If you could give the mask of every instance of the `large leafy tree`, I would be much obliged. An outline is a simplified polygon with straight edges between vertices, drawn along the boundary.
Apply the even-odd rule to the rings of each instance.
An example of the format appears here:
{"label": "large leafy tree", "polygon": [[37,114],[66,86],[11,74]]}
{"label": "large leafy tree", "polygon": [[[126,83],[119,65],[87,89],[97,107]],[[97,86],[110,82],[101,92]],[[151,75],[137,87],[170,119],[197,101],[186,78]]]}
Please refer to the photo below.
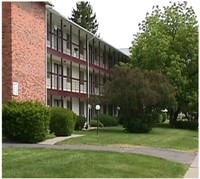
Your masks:
{"label": "large leafy tree", "polygon": [[169,106],[176,106],[175,90],[166,76],[160,73],[155,71],[141,70],[136,68],[124,67],[115,67],[113,70],[113,74],[110,80],[106,82],[105,90],[105,94],[104,99],[106,99],[109,103],[120,106],[121,121],[123,121],[124,127],[130,132],[149,132],[152,128],[155,121],[155,114],[159,114],[161,110]]}
{"label": "large leafy tree", "polygon": [[96,13],[93,13],[93,11],[92,7],[88,1],[81,1],[76,3],[76,9],[73,9],[72,11],[72,15],[69,19],[78,24],[81,26],[94,34],[98,31],[98,25],[99,25],[96,19]]}
{"label": "large leafy tree", "polygon": [[176,89],[176,97],[178,101],[178,108],[174,110],[170,108],[170,119],[171,124],[175,123],[177,116],[180,111],[187,113],[193,114],[197,114],[198,108],[198,24],[195,13],[192,7],[188,7],[187,2],[179,3],[172,3],[171,1],[169,6],[165,7],[161,10],[158,6],[153,6],[151,14],[147,13],[145,19],[139,25],[139,33],[136,34],[132,44],[132,65],[143,69],[154,70],[158,71],[168,76]]}

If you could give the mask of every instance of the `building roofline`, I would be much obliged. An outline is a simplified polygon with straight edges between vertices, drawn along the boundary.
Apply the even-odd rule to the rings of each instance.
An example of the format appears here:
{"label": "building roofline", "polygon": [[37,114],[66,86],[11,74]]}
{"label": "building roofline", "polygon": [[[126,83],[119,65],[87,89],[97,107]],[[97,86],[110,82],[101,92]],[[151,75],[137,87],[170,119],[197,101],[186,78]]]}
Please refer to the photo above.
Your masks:
{"label": "building roofline", "polygon": [[68,18],[63,15],[51,7],[52,8],[48,8],[49,10],[50,11],[55,14],[59,16],[72,24],[78,28],[82,30],[91,36],[95,38],[94,39],[98,40],[106,44],[111,47],[117,51],[121,53],[127,57],[130,58],[130,56],[129,56],[112,45],[102,39],[98,37],[97,36],[86,29],[84,28],[72,21]]}

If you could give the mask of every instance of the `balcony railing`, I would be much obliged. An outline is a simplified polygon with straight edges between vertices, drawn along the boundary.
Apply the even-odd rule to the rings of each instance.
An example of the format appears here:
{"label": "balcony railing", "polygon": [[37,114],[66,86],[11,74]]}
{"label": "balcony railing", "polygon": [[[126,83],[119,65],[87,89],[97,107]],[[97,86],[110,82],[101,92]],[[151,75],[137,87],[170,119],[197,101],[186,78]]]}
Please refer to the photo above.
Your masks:
{"label": "balcony railing", "polygon": [[[82,53],[79,52],[79,45],[76,45],[78,44],[72,42],[71,44],[65,39],[60,40],[62,39],[56,34],[52,33],[49,32],[49,37],[47,41],[47,47],[51,48],[58,51],[68,55],[72,55],[72,56],[84,61],[86,61],[87,52],[85,47],[84,49],[83,47]],[[110,62],[108,58],[107,57],[105,61],[105,57],[103,57],[103,54],[99,55],[95,54],[95,53],[90,51],[89,58],[90,56],[90,63],[96,65],[105,69],[110,69],[108,68],[112,66],[113,65],[109,64]],[[71,52],[70,49],[70,44],[71,46]]]}
{"label": "balcony railing", "polygon": [[[78,93],[88,94],[87,93],[87,82],[81,82],[81,84],[79,80],[76,80],[72,79],[72,83],[70,80],[69,82],[69,78],[63,77],[63,85],[62,84],[62,78],[57,76],[58,75],[52,75],[52,86],[51,83],[51,78],[47,78],[47,89],[52,89],[61,91],[63,86],[63,91]],[[90,95],[102,95],[103,90],[103,86],[101,85],[95,85],[94,83],[90,83]]]}

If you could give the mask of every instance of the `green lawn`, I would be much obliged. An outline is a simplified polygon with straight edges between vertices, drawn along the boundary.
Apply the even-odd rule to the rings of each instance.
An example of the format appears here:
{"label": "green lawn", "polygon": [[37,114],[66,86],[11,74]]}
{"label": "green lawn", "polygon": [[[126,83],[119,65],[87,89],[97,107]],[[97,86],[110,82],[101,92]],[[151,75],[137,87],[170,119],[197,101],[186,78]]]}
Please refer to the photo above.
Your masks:
{"label": "green lawn", "polygon": [[123,153],[107,152],[83,151],[62,150],[48,149],[38,149],[16,148],[3,148],[2,153],[2,170],[3,178],[72,178],[182,178],[187,170],[188,166],[153,157],[141,155]]}
{"label": "green lawn", "polygon": [[181,150],[186,151],[197,151],[198,149],[198,131],[185,130],[181,129],[164,128],[158,127],[153,129],[153,131],[147,134],[135,134],[125,133],[122,128],[123,127],[120,126],[116,127],[105,127],[99,130],[99,134],[98,136],[96,130],[84,131],[75,131],[74,134],[84,134],[85,136],[83,137],[68,139],[58,143],[57,144],[77,144],[100,145],[110,145],[131,146],[146,146],[160,148],[164,148]]}

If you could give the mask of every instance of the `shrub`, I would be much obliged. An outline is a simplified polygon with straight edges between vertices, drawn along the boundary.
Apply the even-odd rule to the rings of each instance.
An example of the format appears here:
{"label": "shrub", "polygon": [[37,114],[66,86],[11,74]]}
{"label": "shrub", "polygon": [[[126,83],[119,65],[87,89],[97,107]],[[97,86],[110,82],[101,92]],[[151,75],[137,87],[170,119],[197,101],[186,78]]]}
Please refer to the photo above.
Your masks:
{"label": "shrub", "polygon": [[197,130],[198,128],[198,122],[196,121],[177,121],[175,124],[175,128],[184,129]]}
{"label": "shrub", "polygon": [[156,118],[154,118],[157,123],[164,123],[165,122],[167,118],[167,114],[165,113],[161,113],[159,114],[158,114],[154,116]]}
{"label": "shrub", "polygon": [[117,117],[113,117],[107,114],[100,114],[100,115],[95,117],[94,120],[98,120],[96,119],[99,118],[100,122],[103,123],[104,126],[106,127],[113,126],[117,126],[119,123],[119,121]]}
{"label": "shrub", "polygon": [[51,110],[50,131],[51,133],[54,132],[56,136],[67,136],[71,135],[74,129],[76,122],[76,114],[72,111],[71,110],[60,107],[52,107]]}
{"label": "shrub", "polygon": [[30,102],[32,101],[21,102],[11,101],[4,105],[3,104],[2,117],[2,126],[4,135],[9,139],[12,140],[19,142],[34,143],[44,140],[47,137],[50,118],[50,114],[49,109],[40,103],[38,102]]}
{"label": "shrub", "polygon": [[[97,120],[91,120],[90,126],[93,127],[97,127]],[[104,127],[104,126],[99,120],[99,127]]]}
{"label": "shrub", "polygon": [[146,116],[142,118],[143,117],[134,116],[130,118],[126,118],[126,120],[125,120],[123,125],[125,129],[127,132],[136,133],[147,133],[151,131],[153,126],[155,125],[155,120],[158,120],[154,118],[156,116],[152,115],[146,115]]}
{"label": "shrub", "polygon": [[83,116],[77,116],[76,125],[75,126],[75,130],[79,130],[83,128],[86,121],[86,118]]}

